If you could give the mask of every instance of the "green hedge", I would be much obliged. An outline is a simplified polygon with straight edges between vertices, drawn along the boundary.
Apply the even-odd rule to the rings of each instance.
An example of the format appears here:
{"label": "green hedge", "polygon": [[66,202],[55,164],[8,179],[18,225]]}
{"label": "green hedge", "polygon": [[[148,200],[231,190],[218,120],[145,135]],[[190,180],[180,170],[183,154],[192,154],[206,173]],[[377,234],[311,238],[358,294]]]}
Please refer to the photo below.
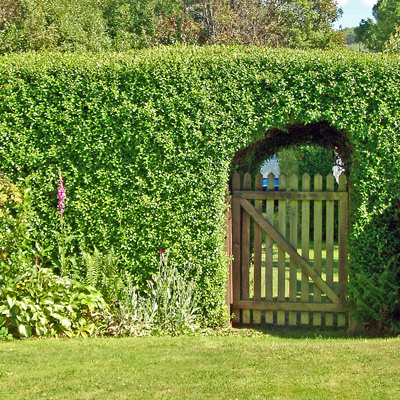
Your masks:
{"label": "green hedge", "polygon": [[[359,313],[360,318],[367,323],[383,316],[367,295],[360,296],[359,274],[376,279],[400,250],[400,236],[392,234],[397,224],[394,199],[400,198],[400,67],[397,60],[388,56],[310,52],[235,47],[183,48],[159,48],[136,53],[91,55],[27,54],[0,58],[0,167],[12,181],[30,174],[37,220],[37,237],[42,233],[49,244],[55,244],[52,231],[58,228],[57,203],[58,167],[62,171],[67,192],[65,219],[76,236],[74,247],[88,251],[95,246],[103,251],[112,247],[128,261],[129,268],[139,282],[146,279],[159,249],[171,249],[170,257],[178,261],[194,259],[203,272],[203,303],[207,323],[219,323],[223,314],[226,257],[223,250],[223,217],[225,191],[235,154],[258,141],[271,144],[266,151],[271,155],[282,145],[310,142],[332,146],[341,141],[351,173],[350,276],[350,298],[353,305],[363,299],[363,307],[371,310],[371,314]],[[292,128],[316,123],[320,130],[303,137]],[[321,125],[331,127],[337,138],[330,140],[331,131],[322,129]],[[393,322],[396,309],[384,318]]]}

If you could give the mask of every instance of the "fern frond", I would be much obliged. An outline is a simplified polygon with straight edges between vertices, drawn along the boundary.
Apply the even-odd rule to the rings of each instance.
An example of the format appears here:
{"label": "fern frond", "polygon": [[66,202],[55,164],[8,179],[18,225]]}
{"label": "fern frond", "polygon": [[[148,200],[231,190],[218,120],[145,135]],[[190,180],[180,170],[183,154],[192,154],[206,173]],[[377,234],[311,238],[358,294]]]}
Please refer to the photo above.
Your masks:
{"label": "fern frond", "polygon": [[86,273],[86,283],[97,288],[98,288],[99,277],[101,269],[101,253],[95,247],[93,255],[85,252],[83,254],[83,260],[87,270]]}

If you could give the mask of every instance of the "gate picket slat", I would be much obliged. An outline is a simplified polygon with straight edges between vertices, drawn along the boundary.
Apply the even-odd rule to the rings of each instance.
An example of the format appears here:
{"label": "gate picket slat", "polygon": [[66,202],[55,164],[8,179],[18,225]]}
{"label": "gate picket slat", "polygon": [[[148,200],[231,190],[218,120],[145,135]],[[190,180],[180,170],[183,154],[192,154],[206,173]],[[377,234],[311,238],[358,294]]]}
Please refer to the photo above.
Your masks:
{"label": "gate picket slat", "polygon": [[[290,243],[297,252],[297,241],[298,219],[298,200],[290,200]],[[290,257],[289,274],[289,299],[292,303],[297,301],[297,265],[295,261]],[[290,178],[290,191],[298,191],[298,177],[296,174],[292,174]],[[293,311],[289,311],[289,325],[296,325],[297,321],[297,312]]]}
{"label": "gate picket slat", "polygon": [[[326,280],[327,284],[333,287],[333,271],[334,249],[334,201],[330,200],[327,200],[326,205]],[[334,176],[331,174],[329,174],[326,179],[326,191],[334,191]],[[326,326],[333,326],[334,322],[334,317],[333,313],[326,313],[326,318],[325,322]],[[329,299],[326,300],[329,302]]]}
{"label": "gate picket slat", "polygon": [[[348,199],[347,197],[340,201],[339,202],[339,298],[340,303],[344,304],[347,292],[347,240],[348,218]],[[346,191],[347,182],[345,174],[341,174],[339,178],[339,191]],[[338,326],[346,326],[346,319],[344,313],[338,313]]]}
{"label": "gate picket slat", "polygon": [[[278,248],[278,292],[277,301],[285,301],[285,295],[286,261],[286,256],[285,252],[282,248]],[[286,239],[286,200],[278,200],[278,229],[281,235]],[[277,311],[277,325],[285,325],[285,311]],[[281,174],[279,180],[279,190],[286,190],[286,176],[283,174]]]}
{"label": "gate picket slat", "polygon": [[[242,222],[242,275],[241,273],[242,281],[242,300],[249,300],[249,286],[250,282],[249,280],[250,258],[250,215],[243,209]],[[251,190],[251,176],[248,172],[244,175],[243,188],[245,190]],[[250,310],[242,310],[242,321],[245,325],[250,323]]]}
{"label": "gate picket slat", "polygon": [[[258,224],[254,224],[254,300],[261,300],[261,264],[262,242],[262,229]],[[256,177],[255,189],[259,191],[263,191],[263,177],[260,172]],[[261,312],[258,310],[253,310],[253,324],[261,324]],[[262,200],[255,200],[255,209],[262,215]]]}
{"label": "gate picket slat", "polygon": [[[240,269],[241,241],[241,212],[240,199],[234,197],[233,195],[232,202],[232,242],[233,244],[232,249],[233,259],[232,263],[233,277],[233,304],[237,304],[240,300]],[[232,191],[234,192],[240,190],[240,175],[235,172],[232,177]],[[235,317],[234,316],[233,322],[240,323],[240,309],[233,307],[232,311]]]}
{"label": "gate picket slat", "polygon": [[[309,246],[310,224],[310,200],[303,200],[302,203],[302,237],[301,241],[302,249],[302,257],[309,263]],[[307,274],[302,270],[301,293],[301,301],[307,304],[310,300],[309,297],[309,278]],[[308,174],[304,174],[302,178],[302,191],[310,191],[310,177]],[[309,312],[301,312],[301,324],[309,324]]]}
{"label": "gate picket slat", "polygon": [[[315,200],[314,203],[314,268],[321,276],[322,270],[322,200]],[[322,191],[322,175],[316,174],[314,178],[314,190],[317,192]],[[314,289],[314,296],[313,300],[318,303],[321,302],[321,289],[314,283],[313,287]],[[313,325],[317,326],[321,325],[321,312],[313,312]]]}
{"label": "gate picket slat", "polygon": [[[273,242],[272,238],[268,235],[266,235],[265,258],[265,275],[266,297],[266,301],[273,301]],[[274,224],[274,200],[266,200],[266,217],[268,222],[272,225]],[[268,175],[267,191],[274,191],[275,187],[275,177],[272,173]],[[273,324],[273,311],[266,310],[265,315],[265,322],[269,324]]]}

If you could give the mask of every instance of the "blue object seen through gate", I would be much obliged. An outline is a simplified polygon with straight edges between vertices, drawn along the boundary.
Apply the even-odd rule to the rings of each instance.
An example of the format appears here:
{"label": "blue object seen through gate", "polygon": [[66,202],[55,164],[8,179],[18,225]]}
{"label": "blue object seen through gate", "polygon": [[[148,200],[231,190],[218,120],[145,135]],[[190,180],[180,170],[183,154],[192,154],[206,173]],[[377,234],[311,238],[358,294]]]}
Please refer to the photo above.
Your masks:
{"label": "blue object seen through gate", "polygon": [[[263,178],[263,189],[264,191],[267,190],[268,180],[268,178]],[[279,188],[279,178],[275,178],[274,190],[277,191]]]}

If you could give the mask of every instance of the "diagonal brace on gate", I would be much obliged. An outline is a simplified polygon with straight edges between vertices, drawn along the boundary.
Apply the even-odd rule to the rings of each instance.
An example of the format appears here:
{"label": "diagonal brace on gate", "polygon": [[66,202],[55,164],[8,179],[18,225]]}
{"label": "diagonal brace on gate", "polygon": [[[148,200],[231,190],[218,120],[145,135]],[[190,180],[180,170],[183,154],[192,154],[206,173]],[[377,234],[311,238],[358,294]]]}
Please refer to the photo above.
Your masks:
{"label": "diagonal brace on gate", "polygon": [[288,253],[293,261],[298,265],[299,265],[303,272],[309,276],[314,282],[327,296],[333,303],[339,303],[339,297],[335,292],[321,277],[318,272],[313,269],[307,262],[274,227],[258,212],[248,200],[244,199],[240,199],[240,205],[261,227],[284,251]]}

